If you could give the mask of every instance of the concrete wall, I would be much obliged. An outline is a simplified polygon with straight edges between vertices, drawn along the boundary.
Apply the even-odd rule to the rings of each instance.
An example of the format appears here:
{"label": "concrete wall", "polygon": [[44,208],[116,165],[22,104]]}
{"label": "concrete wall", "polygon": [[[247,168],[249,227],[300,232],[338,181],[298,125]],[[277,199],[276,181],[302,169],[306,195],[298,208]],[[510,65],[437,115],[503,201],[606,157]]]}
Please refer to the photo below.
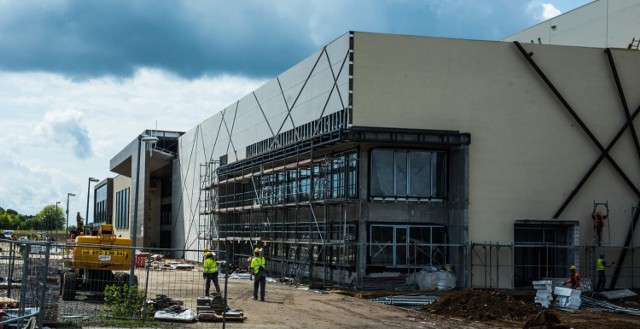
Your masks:
{"label": "concrete wall", "polygon": [[503,39],[503,41],[519,41],[523,43],[534,43],[581,46],[586,47],[604,47],[626,48],[634,37],[640,39],[640,0],[598,0],[546,21],[514,34]]}

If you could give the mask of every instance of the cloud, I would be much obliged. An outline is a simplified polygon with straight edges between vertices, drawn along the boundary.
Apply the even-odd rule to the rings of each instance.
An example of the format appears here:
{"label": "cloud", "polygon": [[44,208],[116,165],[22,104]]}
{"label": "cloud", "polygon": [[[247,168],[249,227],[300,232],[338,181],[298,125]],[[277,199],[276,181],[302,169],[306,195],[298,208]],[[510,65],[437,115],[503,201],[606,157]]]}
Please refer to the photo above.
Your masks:
{"label": "cloud", "polygon": [[561,10],[558,9],[554,4],[548,3],[542,3],[538,1],[532,1],[528,6],[527,10],[532,17],[539,22],[547,20],[562,14]]}
{"label": "cloud", "polygon": [[[114,2],[110,1],[54,1],[24,0],[20,1],[0,1],[0,70],[15,72],[52,72],[77,80],[86,80],[106,76],[129,79],[141,68],[161,69],[188,79],[225,74],[258,78],[270,78],[282,72],[341,35],[352,30],[360,31],[495,40],[535,23],[526,10],[530,0],[423,0],[419,1],[405,0],[319,0],[299,1],[293,0],[199,1],[164,1],[146,0]],[[553,14],[553,7],[537,5],[539,15]]]}
{"label": "cloud", "polygon": [[3,173],[0,177],[0,206],[6,209],[10,208],[15,210],[22,214],[30,215],[34,215],[46,205],[51,204],[55,204],[55,198],[63,193],[57,188],[57,184],[60,179],[69,175],[54,169],[35,166],[31,163],[22,163],[17,161],[9,160],[4,157],[0,159],[0,167]]}
{"label": "cloud", "polygon": [[63,146],[72,148],[73,152],[78,158],[83,159],[89,158],[93,154],[89,133],[83,121],[83,113],[76,110],[59,111],[47,112],[44,116],[44,120],[35,127],[35,134],[44,138],[49,138],[56,143]]}
{"label": "cloud", "polygon": [[88,79],[101,76],[130,77],[140,68],[156,68],[168,70],[186,78],[194,78],[209,74],[217,75],[224,71],[231,74],[263,77],[272,76],[288,68],[292,63],[302,59],[317,47],[309,42],[300,28],[293,28],[303,19],[294,12],[279,11],[271,3],[260,1],[197,2],[140,0],[132,2],[92,1],[28,1],[0,2],[0,69],[19,72],[36,71],[56,72],[77,79]]}
{"label": "cloud", "polygon": [[139,69],[129,78],[118,79],[105,77],[82,81],[73,80],[49,73],[13,73],[0,71],[0,115],[3,125],[3,133],[0,137],[0,192],[0,207],[11,208],[23,214],[35,214],[48,204],[66,200],[66,192],[74,192],[77,196],[71,200],[70,211],[85,213],[87,182],[88,177],[106,178],[115,176],[109,170],[110,159],[144,130],[157,128],[161,130],[186,131],[264,84],[265,80],[226,75],[188,79],[157,69]]}
{"label": "cloud", "polygon": [[545,20],[558,16],[562,14],[560,10],[556,8],[553,4],[546,3],[542,3],[542,16],[544,20]]}

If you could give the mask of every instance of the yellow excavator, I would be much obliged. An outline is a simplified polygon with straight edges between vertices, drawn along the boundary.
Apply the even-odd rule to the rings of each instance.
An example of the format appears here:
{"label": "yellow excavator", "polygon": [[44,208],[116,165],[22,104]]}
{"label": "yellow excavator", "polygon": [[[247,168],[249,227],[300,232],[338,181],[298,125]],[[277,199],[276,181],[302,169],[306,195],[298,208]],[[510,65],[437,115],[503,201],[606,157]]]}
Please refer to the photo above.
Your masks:
{"label": "yellow excavator", "polygon": [[[131,248],[132,244],[130,238],[117,237],[113,232],[112,224],[102,224],[95,235],[80,235],[74,238],[68,246],[68,253],[64,258],[64,269],[62,273],[61,295],[63,300],[71,300],[75,299],[77,291],[103,292],[106,285],[115,284],[126,285],[129,281],[129,273],[132,254]],[[137,286],[137,277],[134,277],[134,282]]]}

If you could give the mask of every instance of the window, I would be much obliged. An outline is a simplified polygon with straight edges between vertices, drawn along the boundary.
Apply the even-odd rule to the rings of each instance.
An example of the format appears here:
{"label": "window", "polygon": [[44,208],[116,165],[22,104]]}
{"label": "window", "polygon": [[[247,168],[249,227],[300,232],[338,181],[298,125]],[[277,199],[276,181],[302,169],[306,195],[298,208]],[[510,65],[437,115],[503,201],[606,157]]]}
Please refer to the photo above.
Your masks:
{"label": "window", "polygon": [[129,190],[131,189],[127,188],[120,191],[116,192],[116,226],[117,229],[128,228],[129,226]]}
{"label": "window", "polygon": [[277,205],[328,199],[349,198],[353,199],[358,197],[358,158],[357,151],[353,151],[332,155],[330,160],[318,160],[308,167],[289,168],[276,172],[253,177],[245,182],[238,182],[221,184],[218,188],[218,204],[220,208],[225,208],[254,205]]}
{"label": "window", "polygon": [[375,197],[414,198],[444,198],[446,194],[446,154],[443,152],[411,150],[374,149],[371,153],[370,182],[370,196]]}
{"label": "window", "polygon": [[94,223],[107,223],[107,214],[106,210],[107,198],[108,186],[105,184],[95,190],[95,195],[96,193],[95,199],[96,199],[94,207]]}
{"label": "window", "polygon": [[390,267],[416,267],[433,266],[438,267],[444,265],[446,257],[445,253],[446,235],[446,231],[444,226],[429,225],[430,226],[404,225],[372,225],[370,229],[370,264],[374,265]]}
{"label": "window", "polygon": [[171,204],[165,204],[161,206],[161,225],[170,225],[172,220],[171,218],[172,214],[171,210],[172,206]]}

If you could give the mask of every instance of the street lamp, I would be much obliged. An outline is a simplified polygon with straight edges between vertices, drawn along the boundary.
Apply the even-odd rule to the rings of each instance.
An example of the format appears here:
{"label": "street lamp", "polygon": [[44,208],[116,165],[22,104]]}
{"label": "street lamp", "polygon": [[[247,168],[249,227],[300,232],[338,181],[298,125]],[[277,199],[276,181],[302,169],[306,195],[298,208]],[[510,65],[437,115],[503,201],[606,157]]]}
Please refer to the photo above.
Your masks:
{"label": "street lamp", "polygon": [[69,197],[74,196],[76,195],[73,193],[67,193],[67,197],[66,214],[66,229],[65,240],[68,238],[69,234],[68,225],[69,227]]}
{"label": "street lamp", "polygon": [[[89,177],[88,180],[87,199],[86,214],[85,221],[88,225],[89,224],[89,220],[88,215],[89,211],[90,191],[90,186],[91,182],[99,182],[99,180],[95,178],[91,177]],[[94,222],[95,220],[95,208],[94,210]]]}
{"label": "street lamp", "polygon": [[135,255],[137,243],[137,226],[138,204],[138,200],[140,181],[140,162],[141,154],[140,156],[142,142],[147,143],[156,143],[159,139],[156,137],[144,135],[138,135],[137,161],[137,165],[136,169],[134,205],[133,224],[131,230],[131,234],[132,246],[130,259],[130,268],[129,287],[134,285]]}
{"label": "street lamp", "polygon": [[58,231],[57,222],[57,216],[58,204],[60,204],[60,202],[58,201],[56,201],[55,220],[56,219],[54,224],[55,226],[55,235],[57,239],[57,229]]}

